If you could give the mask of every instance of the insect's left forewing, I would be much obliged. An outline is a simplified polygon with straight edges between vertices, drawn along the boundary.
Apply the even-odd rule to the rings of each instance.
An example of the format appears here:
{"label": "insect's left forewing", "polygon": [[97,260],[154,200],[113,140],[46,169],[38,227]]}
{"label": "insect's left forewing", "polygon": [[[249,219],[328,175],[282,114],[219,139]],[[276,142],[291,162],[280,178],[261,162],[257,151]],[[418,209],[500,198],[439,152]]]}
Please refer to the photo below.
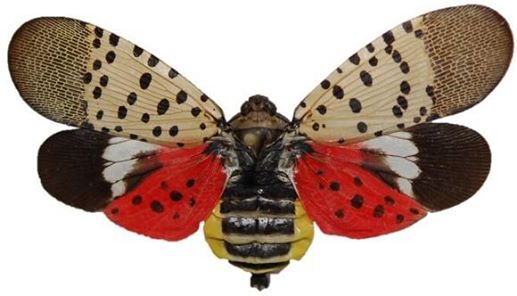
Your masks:
{"label": "insect's left forewing", "polygon": [[31,107],[44,116],[58,122],[90,129],[118,136],[170,146],[192,146],[200,144],[219,132],[218,123],[224,118],[221,109],[206,95],[175,70],[153,55],[127,40],[97,26],[74,19],[55,17],[46,17],[32,20],[26,23],[15,33],[10,44],[8,56],[10,73],[20,94]]}
{"label": "insect's left forewing", "polygon": [[481,101],[498,83],[508,68],[513,51],[512,35],[507,23],[497,12],[486,7],[475,5],[467,5],[434,11],[412,19],[388,31],[354,54],[327,77],[296,108],[294,118],[299,125],[298,131],[312,139],[320,142],[341,144],[360,141],[462,111]]}
{"label": "insect's left forewing", "polygon": [[489,172],[491,158],[488,144],[478,133],[465,127],[449,124],[424,123],[410,128],[404,131],[345,146],[327,145],[309,141],[310,149],[297,160],[294,179],[302,204],[309,215],[324,232],[356,238],[363,238],[384,234],[402,229],[421,219],[429,211],[437,211],[455,206],[469,198],[481,187]]}

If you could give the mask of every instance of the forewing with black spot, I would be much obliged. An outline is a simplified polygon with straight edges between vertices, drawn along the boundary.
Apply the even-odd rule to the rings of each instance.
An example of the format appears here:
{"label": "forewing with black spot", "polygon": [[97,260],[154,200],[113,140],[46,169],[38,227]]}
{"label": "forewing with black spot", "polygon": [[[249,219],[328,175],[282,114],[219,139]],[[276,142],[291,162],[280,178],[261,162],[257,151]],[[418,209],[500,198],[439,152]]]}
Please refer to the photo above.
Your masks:
{"label": "forewing with black spot", "polygon": [[175,70],[150,53],[113,33],[91,24],[72,19],[47,17],[31,20],[18,29],[11,41],[8,54],[10,71],[14,82],[21,95],[30,106],[44,116],[61,123],[88,128],[118,136],[171,146],[196,145],[218,133],[218,123],[223,120],[223,114],[219,107],[206,95]]}
{"label": "forewing with black spot", "polygon": [[294,119],[299,132],[316,141],[339,144],[359,141],[389,133],[424,122],[460,112],[478,103],[496,86],[508,68],[513,51],[512,35],[507,23],[495,10],[477,5],[467,5],[434,11],[420,16],[403,23],[386,32],[353,55],[326,78],[305,98],[295,110]]}
{"label": "forewing with black spot", "polygon": [[103,211],[113,221],[129,230],[155,238],[170,240],[179,240],[193,233],[204,219],[208,216],[219,200],[227,179],[227,175],[220,157],[207,148],[207,144],[189,148],[168,147],[119,137],[115,137],[90,130],[77,129],[57,133],[49,138],[40,148],[38,159],[38,170],[44,188],[57,199],[69,205],[88,211]]}

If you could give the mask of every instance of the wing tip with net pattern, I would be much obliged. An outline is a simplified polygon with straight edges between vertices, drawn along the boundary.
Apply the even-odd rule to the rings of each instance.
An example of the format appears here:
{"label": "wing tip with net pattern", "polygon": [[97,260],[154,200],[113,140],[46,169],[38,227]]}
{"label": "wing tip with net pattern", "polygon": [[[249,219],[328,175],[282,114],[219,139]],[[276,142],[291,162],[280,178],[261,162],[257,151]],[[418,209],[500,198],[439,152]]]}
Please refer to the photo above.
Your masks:
{"label": "wing tip with net pattern", "polygon": [[426,28],[423,37],[435,76],[435,88],[436,103],[432,110],[441,117],[461,112],[475,105],[484,99],[498,84],[504,76],[510,64],[513,53],[513,36],[508,23],[504,17],[492,8],[480,5],[466,5],[446,8],[424,14],[423,22]]}
{"label": "wing tip with net pattern", "polygon": [[[29,106],[43,116],[57,122],[69,125],[78,126],[86,121],[86,106],[82,96],[84,90],[82,78],[86,70],[86,65],[88,57],[88,46],[86,38],[78,38],[89,33],[85,22],[63,17],[39,17],[26,22],[17,29],[10,42],[8,49],[8,65],[12,80],[20,95]],[[74,54],[73,58],[65,56]]]}

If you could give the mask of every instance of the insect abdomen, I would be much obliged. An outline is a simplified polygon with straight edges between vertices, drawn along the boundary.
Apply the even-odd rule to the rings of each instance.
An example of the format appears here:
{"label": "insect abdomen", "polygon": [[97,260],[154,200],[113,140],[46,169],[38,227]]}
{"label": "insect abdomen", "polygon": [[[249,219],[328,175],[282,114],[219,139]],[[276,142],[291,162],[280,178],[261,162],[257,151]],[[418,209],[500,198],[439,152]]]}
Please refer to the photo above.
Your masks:
{"label": "insect abdomen", "polygon": [[281,271],[292,259],[299,260],[306,252],[312,240],[313,234],[313,228],[311,220],[307,217],[297,198],[296,193],[290,184],[279,183],[266,186],[237,184],[230,183],[224,193],[220,204],[206,221],[204,229],[206,239],[215,255],[220,258],[227,259],[234,265],[254,274],[261,274]]}

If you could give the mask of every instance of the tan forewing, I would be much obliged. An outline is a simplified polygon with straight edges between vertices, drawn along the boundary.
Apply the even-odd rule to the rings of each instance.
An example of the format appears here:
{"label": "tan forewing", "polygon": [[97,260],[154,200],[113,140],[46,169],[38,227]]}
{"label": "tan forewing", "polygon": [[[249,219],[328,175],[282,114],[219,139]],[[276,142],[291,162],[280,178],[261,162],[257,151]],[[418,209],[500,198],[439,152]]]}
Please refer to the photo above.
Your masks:
{"label": "tan forewing", "polygon": [[201,91],[175,70],[148,52],[115,34],[94,25],[72,19],[51,17],[34,19],[26,23],[15,33],[9,48],[9,66],[12,78],[21,95],[30,106],[45,117],[66,124],[94,129],[115,135],[166,145],[196,145],[218,133],[218,123],[223,119],[223,114],[219,107]]}
{"label": "tan forewing", "polygon": [[471,107],[483,99],[498,83],[508,68],[513,50],[512,35],[507,23],[497,12],[484,6],[468,5],[434,11],[420,16],[403,23],[382,35],[350,57],[317,86],[296,108],[294,118],[299,124],[299,132],[314,140],[329,143],[345,143],[358,141],[388,133],[417,124],[456,113]]}

